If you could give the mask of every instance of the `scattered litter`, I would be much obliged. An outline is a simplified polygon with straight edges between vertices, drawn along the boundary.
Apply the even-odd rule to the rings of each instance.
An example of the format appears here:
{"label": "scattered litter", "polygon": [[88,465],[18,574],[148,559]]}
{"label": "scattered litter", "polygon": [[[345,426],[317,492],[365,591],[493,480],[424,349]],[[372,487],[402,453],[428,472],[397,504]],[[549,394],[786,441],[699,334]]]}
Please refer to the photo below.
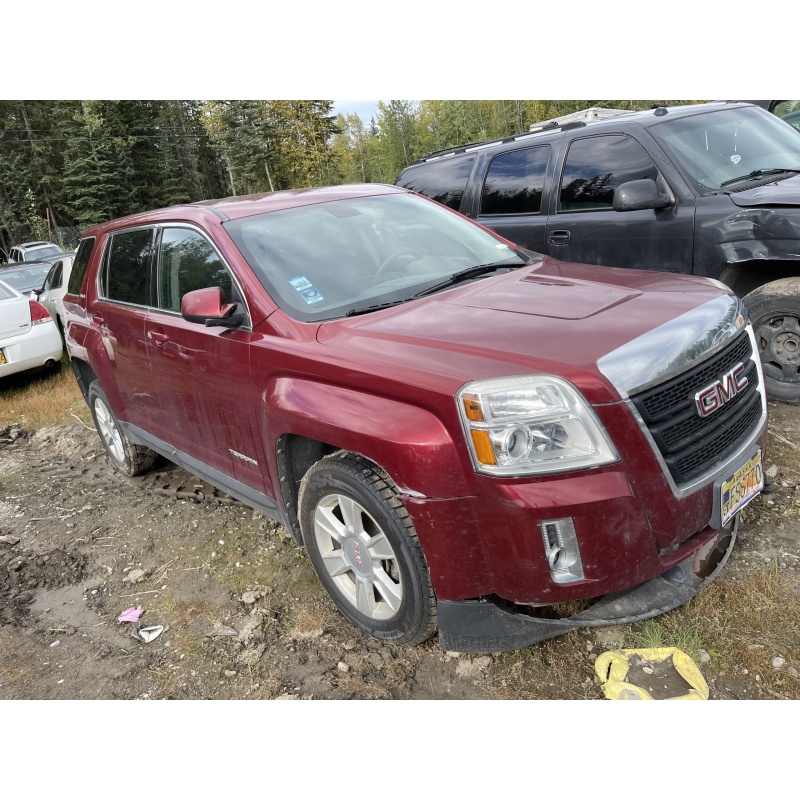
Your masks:
{"label": "scattered litter", "polygon": [[123,623],[126,622],[138,622],[143,612],[142,608],[133,606],[127,609],[117,618],[117,622]]}
{"label": "scattered litter", "polygon": [[233,627],[223,624],[219,622],[215,622],[213,628],[205,632],[204,635],[209,637],[220,636],[239,636],[239,631]]}
{"label": "scattered litter", "polygon": [[152,625],[150,626],[142,626],[135,629],[131,632],[132,637],[144,643],[148,643],[154,640],[164,632],[165,627],[160,625]]}
{"label": "scattered litter", "polygon": [[602,654],[595,660],[595,672],[602,681],[604,694],[609,699],[632,700],[707,700],[709,696],[708,685],[696,665],[688,655],[676,648],[650,648],[609,651]]}
{"label": "scattered litter", "polygon": [[139,583],[143,581],[146,574],[146,571],[143,569],[134,569],[127,574],[122,580],[123,583],[127,583],[134,584]]}

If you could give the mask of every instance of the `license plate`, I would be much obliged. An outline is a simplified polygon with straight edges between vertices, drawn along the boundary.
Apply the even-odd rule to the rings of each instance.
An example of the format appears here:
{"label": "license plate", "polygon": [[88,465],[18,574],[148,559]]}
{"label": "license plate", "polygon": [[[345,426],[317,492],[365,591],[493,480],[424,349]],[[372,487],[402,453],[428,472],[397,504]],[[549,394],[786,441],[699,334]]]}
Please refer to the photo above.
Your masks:
{"label": "license plate", "polygon": [[733,477],[722,484],[721,493],[722,525],[725,526],[731,518],[762,491],[764,483],[764,478],[761,460],[761,454],[760,449],[753,458],[749,460],[747,464],[737,471]]}
{"label": "license plate", "polygon": [[6,358],[2,349],[0,349],[0,364],[4,364],[7,363]]}

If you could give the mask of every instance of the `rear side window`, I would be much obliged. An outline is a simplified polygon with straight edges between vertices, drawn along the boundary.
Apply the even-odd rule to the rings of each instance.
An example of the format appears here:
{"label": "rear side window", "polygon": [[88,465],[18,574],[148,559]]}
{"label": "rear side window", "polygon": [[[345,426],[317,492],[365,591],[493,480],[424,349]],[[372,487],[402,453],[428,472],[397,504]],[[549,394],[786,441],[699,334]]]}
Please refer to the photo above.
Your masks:
{"label": "rear side window", "polygon": [[540,214],[545,173],[548,165],[551,149],[549,145],[540,147],[519,149],[499,155],[491,162],[484,185],[481,203],[481,215],[529,214]]}
{"label": "rear side window", "polygon": [[52,274],[52,279],[50,288],[55,289],[61,288],[62,282],[62,272],[63,262],[57,262],[53,273]]}
{"label": "rear side window", "polygon": [[231,276],[214,248],[205,238],[195,231],[181,228],[164,228],[162,235],[159,262],[159,308],[180,313],[181,298],[188,292],[198,289],[212,287],[222,287],[227,302],[239,302],[240,300]]}
{"label": "rear side window", "polygon": [[139,305],[149,305],[147,288],[151,261],[154,229],[149,228],[117,233],[110,240],[106,266],[105,295],[107,299]]}
{"label": "rear side window", "polygon": [[68,287],[69,293],[77,295],[81,293],[81,288],[83,280],[96,239],[92,237],[81,240],[78,247],[72,270],[70,276]]}
{"label": "rear side window", "polygon": [[459,210],[467,183],[475,158],[457,158],[431,162],[405,170],[398,178],[396,185],[406,188],[435,200],[455,210]]}
{"label": "rear side window", "polygon": [[656,180],[659,174],[652,159],[638,142],[625,135],[610,135],[579,139],[571,143],[564,168],[559,198],[558,211],[592,210],[609,209],[613,208],[613,197],[616,187],[628,181],[648,178]]}

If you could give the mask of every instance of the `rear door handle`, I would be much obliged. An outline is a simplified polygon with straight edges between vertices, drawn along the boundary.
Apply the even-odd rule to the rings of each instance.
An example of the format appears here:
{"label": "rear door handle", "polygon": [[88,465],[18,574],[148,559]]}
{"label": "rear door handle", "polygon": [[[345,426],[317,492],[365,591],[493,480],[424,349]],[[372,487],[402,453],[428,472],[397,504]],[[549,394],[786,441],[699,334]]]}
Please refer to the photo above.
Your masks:
{"label": "rear door handle", "polygon": [[570,230],[553,230],[548,237],[548,243],[554,245],[561,245],[568,244],[570,240]]}
{"label": "rear door handle", "polygon": [[169,341],[169,336],[163,333],[152,331],[148,331],[148,338],[155,342],[158,347],[162,346]]}

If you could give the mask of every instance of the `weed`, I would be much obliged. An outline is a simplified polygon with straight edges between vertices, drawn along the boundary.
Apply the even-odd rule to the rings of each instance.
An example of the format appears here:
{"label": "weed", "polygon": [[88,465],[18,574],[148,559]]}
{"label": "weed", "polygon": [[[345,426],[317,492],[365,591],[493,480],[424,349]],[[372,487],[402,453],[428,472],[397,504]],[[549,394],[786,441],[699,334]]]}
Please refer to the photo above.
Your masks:
{"label": "weed", "polygon": [[63,356],[60,371],[54,374],[42,373],[35,374],[25,373],[10,376],[0,381],[0,419],[3,424],[18,425],[23,428],[31,430],[68,421],[73,421],[75,416],[88,424],[92,424],[91,416],[80,392],[78,385],[67,358]]}
{"label": "weed", "polygon": [[631,634],[631,639],[634,647],[641,648],[655,648],[674,647],[684,652],[692,658],[696,659],[703,648],[703,640],[699,632],[696,628],[684,625],[680,619],[667,615],[648,620],[635,627]]}

